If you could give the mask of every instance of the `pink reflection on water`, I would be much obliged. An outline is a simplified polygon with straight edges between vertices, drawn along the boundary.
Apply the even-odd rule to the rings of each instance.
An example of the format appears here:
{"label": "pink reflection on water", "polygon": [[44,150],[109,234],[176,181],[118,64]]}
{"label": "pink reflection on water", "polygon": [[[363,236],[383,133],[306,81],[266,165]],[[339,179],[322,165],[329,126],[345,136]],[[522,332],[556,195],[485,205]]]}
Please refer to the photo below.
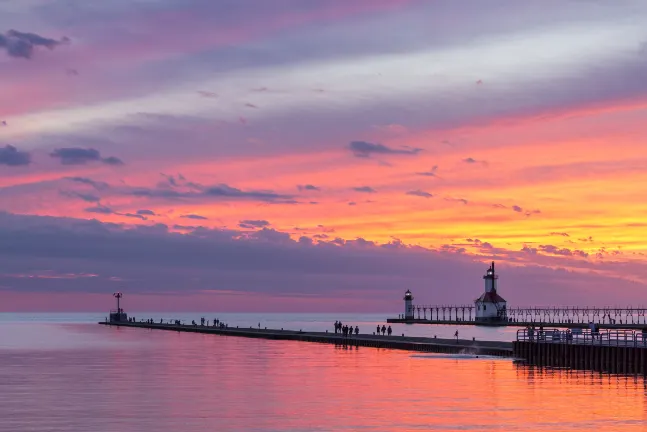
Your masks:
{"label": "pink reflection on water", "polygon": [[0,395],[0,414],[9,430],[123,431],[288,430],[381,430],[390,431],[433,430],[518,430],[573,431],[604,430],[642,431],[645,418],[645,392],[643,379],[561,371],[543,371],[516,365],[509,360],[411,353],[365,348],[350,348],[286,341],[274,341],[135,329],[121,329],[92,325],[71,325],[63,329],[72,337],[95,342],[66,349],[18,350],[0,351],[0,379],[4,389]]}

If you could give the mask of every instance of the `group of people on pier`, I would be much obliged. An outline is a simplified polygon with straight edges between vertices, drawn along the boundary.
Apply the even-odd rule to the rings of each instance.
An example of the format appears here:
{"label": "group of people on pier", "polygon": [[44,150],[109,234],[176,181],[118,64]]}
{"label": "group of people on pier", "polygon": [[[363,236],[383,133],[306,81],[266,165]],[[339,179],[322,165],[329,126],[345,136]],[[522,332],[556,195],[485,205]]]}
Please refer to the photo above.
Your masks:
{"label": "group of people on pier", "polygon": [[341,321],[335,321],[334,326],[335,334],[339,333],[346,337],[348,336],[352,336],[353,332],[357,335],[359,334],[359,327],[357,326],[353,329],[352,324],[351,326],[347,325],[343,325]]}
{"label": "group of people on pier", "polygon": [[392,330],[391,326],[388,326],[388,328],[384,325],[381,326],[381,328],[379,324],[377,326],[377,335],[380,335],[380,331],[382,335],[388,334],[388,336],[391,336],[392,334]]}
{"label": "group of people on pier", "polygon": [[[359,327],[357,326],[353,329],[353,325],[345,325],[340,321],[335,321],[334,326],[335,334],[343,334],[345,337],[353,335],[353,331],[357,335],[359,335]],[[387,326],[383,325],[381,326],[378,324],[376,328],[376,335],[386,335],[391,336],[393,331],[391,326]]]}
{"label": "group of people on pier", "polygon": [[[215,327],[223,329],[224,328],[228,328],[228,325],[225,323],[216,318],[212,322],[212,327]],[[204,317],[201,317],[200,322],[200,326],[203,327],[209,327],[210,325],[210,321],[205,319]],[[195,320],[192,320],[192,326],[198,326],[198,325]],[[179,321],[175,321],[177,325],[180,325]]]}

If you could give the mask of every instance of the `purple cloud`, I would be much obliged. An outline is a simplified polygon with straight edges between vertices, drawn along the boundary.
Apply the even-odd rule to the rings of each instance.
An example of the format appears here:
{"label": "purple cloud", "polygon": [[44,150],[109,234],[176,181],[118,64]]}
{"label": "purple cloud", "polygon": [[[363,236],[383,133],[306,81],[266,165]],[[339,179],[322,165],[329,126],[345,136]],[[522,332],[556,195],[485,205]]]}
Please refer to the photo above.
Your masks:
{"label": "purple cloud", "polygon": [[432,194],[418,189],[419,190],[414,190],[406,192],[406,195],[415,196],[426,198],[430,198],[434,196]]}
{"label": "purple cloud", "polygon": [[419,148],[405,149],[396,149],[388,147],[382,144],[363,141],[353,141],[348,146],[349,150],[357,157],[364,158],[368,158],[375,154],[380,155],[416,155],[423,150]]}
{"label": "purple cloud", "polygon": [[109,165],[122,165],[123,161],[115,157],[102,158],[100,153],[98,150],[90,148],[71,147],[69,148],[58,148],[51,152],[49,156],[60,160],[61,164],[66,165],[81,165],[90,162],[95,162],[99,161]]}
{"label": "purple cloud", "polygon": [[31,157],[30,153],[24,151],[20,151],[15,147],[11,145],[7,145],[4,147],[0,147],[0,165],[13,166],[25,166],[31,164]]}
{"label": "purple cloud", "polygon": [[371,187],[369,186],[362,186],[360,187],[356,187],[352,188],[354,191],[364,193],[376,193],[377,191]]}
{"label": "purple cloud", "polygon": [[268,226],[271,224],[266,220],[241,220],[238,226],[241,228],[251,229],[256,228],[263,228]]}
{"label": "purple cloud", "polygon": [[7,53],[10,57],[29,59],[32,58],[34,51],[40,47],[52,50],[58,46],[69,42],[69,38],[64,38],[58,41],[53,39],[43,37],[33,33],[25,33],[14,30],[10,30],[3,34],[0,33],[0,49],[5,49]]}

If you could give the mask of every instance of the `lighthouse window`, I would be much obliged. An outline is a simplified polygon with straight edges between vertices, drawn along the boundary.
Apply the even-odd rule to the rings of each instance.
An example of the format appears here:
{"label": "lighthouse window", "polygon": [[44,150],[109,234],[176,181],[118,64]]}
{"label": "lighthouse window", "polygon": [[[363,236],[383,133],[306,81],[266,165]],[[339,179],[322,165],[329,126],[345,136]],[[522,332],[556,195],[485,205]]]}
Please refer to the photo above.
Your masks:
{"label": "lighthouse window", "polygon": [[484,305],[483,308],[483,310],[486,310],[486,305]]}

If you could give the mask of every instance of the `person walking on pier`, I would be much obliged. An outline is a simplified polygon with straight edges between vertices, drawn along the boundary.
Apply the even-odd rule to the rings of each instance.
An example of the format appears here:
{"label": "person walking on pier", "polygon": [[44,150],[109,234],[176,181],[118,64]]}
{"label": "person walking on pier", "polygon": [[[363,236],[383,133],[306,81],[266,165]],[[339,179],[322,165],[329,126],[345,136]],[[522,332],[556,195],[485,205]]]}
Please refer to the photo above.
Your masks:
{"label": "person walking on pier", "polygon": [[357,325],[355,328],[355,335],[358,335],[359,333],[359,329]]}
{"label": "person walking on pier", "polygon": [[382,330],[382,335],[384,336],[386,332],[386,326],[384,325],[382,325],[381,332]]}
{"label": "person walking on pier", "polygon": [[377,335],[380,335],[381,329],[379,323],[377,326]]}
{"label": "person walking on pier", "polygon": [[388,336],[391,336],[392,332],[392,329],[390,325],[387,330]]}

